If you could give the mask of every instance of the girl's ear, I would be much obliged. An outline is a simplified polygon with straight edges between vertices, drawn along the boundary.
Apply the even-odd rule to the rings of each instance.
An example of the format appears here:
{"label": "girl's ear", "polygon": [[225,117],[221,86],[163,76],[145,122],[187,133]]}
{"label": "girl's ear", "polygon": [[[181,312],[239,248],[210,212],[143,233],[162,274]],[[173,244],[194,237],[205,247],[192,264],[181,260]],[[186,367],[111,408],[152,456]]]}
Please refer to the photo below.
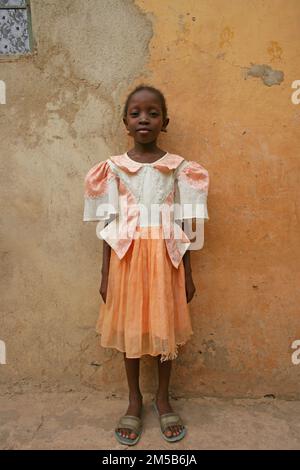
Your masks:
{"label": "girl's ear", "polygon": [[164,122],[163,126],[161,130],[163,132],[167,132],[167,129],[166,129],[169,122],[169,118],[166,118]]}
{"label": "girl's ear", "polygon": [[130,131],[128,130],[127,119],[125,118],[123,118],[123,122],[126,128],[128,136],[129,134],[130,136]]}

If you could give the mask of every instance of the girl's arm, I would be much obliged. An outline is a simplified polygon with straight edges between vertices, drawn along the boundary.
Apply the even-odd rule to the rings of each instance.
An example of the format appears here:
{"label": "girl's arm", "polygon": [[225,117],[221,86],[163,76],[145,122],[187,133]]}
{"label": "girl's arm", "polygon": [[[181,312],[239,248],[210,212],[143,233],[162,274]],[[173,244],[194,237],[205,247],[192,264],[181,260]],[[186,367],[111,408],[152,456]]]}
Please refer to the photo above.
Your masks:
{"label": "girl's arm", "polygon": [[190,252],[191,254],[190,250],[186,250],[186,251],[183,256],[183,259],[184,271],[186,275],[188,274],[192,274],[191,259]]}
{"label": "girl's arm", "polygon": [[[108,275],[109,273],[109,269],[111,252],[111,248],[109,244],[103,239],[103,253],[102,268],[101,272],[102,276]],[[108,222],[106,222],[104,226],[104,229],[108,224]]]}
{"label": "girl's arm", "polygon": [[[101,296],[102,296],[104,302],[106,303],[107,288],[108,284],[109,268],[110,264],[111,248],[109,244],[103,239],[103,256],[101,274],[102,275],[101,284],[99,291]],[[108,222],[103,226],[105,227],[108,223]]]}
{"label": "girl's arm", "polygon": [[104,275],[108,275],[109,273],[109,269],[111,252],[111,248],[105,240],[103,240],[103,257],[102,268],[101,272],[102,276]]}
{"label": "girl's arm", "polygon": [[[192,272],[190,258],[190,250],[186,250],[186,251],[183,256],[183,261],[185,273],[185,281],[186,293],[187,303],[189,303],[192,299],[196,290],[195,287],[192,277]],[[184,226],[184,222],[182,222],[182,230]]]}
{"label": "girl's arm", "polygon": [[[183,257],[183,262],[186,276],[187,275],[192,273],[191,267],[190,256],[190,250],[186,250]],[[184,227],[184,222],[182,222],[182,231]]]}
{"label": "girl's arm", "polygon": [[186,275],[190,274],[191,276],[192,272],[190,260],[190,250],[188,250],[184,253],[183,257],[183,261],[185,272]]}

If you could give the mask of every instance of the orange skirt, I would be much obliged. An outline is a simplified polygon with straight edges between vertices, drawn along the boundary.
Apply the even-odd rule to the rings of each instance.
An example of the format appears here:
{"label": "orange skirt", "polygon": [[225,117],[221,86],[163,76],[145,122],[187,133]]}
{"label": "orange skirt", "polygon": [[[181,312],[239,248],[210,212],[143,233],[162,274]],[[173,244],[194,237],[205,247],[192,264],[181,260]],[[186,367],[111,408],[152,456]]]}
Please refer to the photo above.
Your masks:
{"label": "orange skirt", "polygon": [[100,305],[100,312],[96,327],[96,331],[102,336],[100,342],[103,347],[113,348],[126,353],[126,358],[139,358],[143,355],[161,356],[161,362],[174,359],[178,356],[178,346],[183,345],[193,333],[190,316],[189,306],[186,300],[184,264],[182,259],[177,270],[173,265],[169,257],[164,239],[162,235],[162,226],[142,227],[138,225],[136,229],[136,237],[132,242],[125,256],[120,260],[112,248],[111,252],[106,302]]}

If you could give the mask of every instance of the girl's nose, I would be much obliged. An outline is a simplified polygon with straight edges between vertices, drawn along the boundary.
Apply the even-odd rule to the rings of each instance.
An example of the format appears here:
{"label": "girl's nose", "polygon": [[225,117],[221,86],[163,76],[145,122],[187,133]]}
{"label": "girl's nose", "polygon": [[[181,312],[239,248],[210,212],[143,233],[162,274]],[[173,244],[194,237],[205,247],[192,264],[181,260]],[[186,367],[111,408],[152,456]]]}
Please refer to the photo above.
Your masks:
{"label": "girl's nose", "polygon": [[139,122],[141,124],[145,124],[149,123],[149,119],[145,116],[141,115]]}

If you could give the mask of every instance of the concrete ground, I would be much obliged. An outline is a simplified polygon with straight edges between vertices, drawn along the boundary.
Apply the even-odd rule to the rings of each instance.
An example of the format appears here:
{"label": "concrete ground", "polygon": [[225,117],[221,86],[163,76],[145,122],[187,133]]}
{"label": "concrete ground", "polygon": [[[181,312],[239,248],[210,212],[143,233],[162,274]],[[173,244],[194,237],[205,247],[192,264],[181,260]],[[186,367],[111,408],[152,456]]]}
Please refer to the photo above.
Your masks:
{"label": "concrete ground", "polygon": [[[164,441],[160,434],[157,417],[151,407],[151,396],[144,393],[144,431],[139,443],[130,449],[159,450],[168,449],[300,449],[300,401],[285,401],[271,398],[257,399],[222,399],[212,398],[172,399],[173,408],[180,413],[187,426],[187,436],[178,443],[170,444]],[[89,389],[85,391],[53,392],[45,393],[5,394],[0,396],[0,449],[124,449],[129,448],[118,443],[115,439],[113,429],[118,419],[127,409],[127,397],[108,396]]]}

